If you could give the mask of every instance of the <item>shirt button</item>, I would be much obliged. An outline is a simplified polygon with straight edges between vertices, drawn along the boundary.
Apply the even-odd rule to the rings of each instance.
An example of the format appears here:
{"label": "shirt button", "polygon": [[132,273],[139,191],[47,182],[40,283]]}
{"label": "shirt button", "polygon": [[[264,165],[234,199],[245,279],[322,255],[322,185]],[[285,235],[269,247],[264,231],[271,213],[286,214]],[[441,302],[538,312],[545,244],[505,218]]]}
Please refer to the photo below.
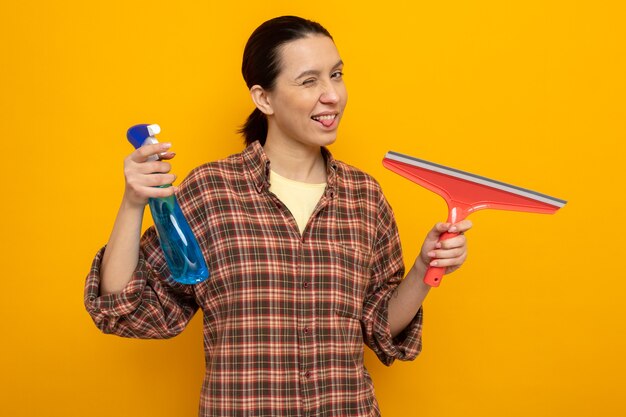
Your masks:
{"label": "shirt button", "polygon": [[311,375],[310,371],[306,371],[304,374],[305,378],[309,378]]}
{"label": "shirt button", "polygon": [[304,334],[308,334],[309,332],[308,326],[307,328],[306,326],[303,330]]}
{"label": "shirt button", "polygon": [[308,282],[304,282],[303,285],[304,288],[308,288],[309,287],[309,283]]}

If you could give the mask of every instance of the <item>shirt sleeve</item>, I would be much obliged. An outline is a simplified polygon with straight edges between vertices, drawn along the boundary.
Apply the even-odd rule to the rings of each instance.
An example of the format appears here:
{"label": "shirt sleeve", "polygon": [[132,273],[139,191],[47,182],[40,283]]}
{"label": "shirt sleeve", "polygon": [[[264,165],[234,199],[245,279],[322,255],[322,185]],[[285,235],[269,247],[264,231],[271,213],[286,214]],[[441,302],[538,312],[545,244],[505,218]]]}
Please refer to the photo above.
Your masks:
{"label": "shirt sleeve", "polygon": [[168,272],[165,264],[150,264],[146,252],[158,242],[154,229],[149,229],[142,238],[142,245],[137,266],[130,281],[121,293],[100,295],[100,268],[103,254],[106,248],[102,248],[96,255],[86,280],[84,300],[86,308],[96,325],[102,332],[127,337],[154,339],[170,338],[182,332],[198,308],[192,293],[185,286],[165,277]]}
{"label": "shirt sleeve", "polygon": [[[84,296],[84,302],[87,310],[98,328],[104,332],[126,337],[145,338],[170,338],[182,332],[198,309],[193,286],[178,283],[169,278],[169,271],[153,225],[144,234],[141,239],[138,263],[131,279],[121,293],[115,294],[100,295],[100,269],[105,247],[96,254],[86,281]],[[204,220],[201,201],[198,175],[190,175],[181,185],[177,197],[183,212],[197,238]]]}
{"label": "shirt sleeve", "polygon": [[365,298],[362,323],[365,342],[385,365],[390,366],[396,359],[407,361],[415,359],[422,349],[422,323],[423,311],[421,306],[413,319],[402,332],[395,337],[391,337],[391,331],[388,319],[388,302],[394,291],[402,280],[405,272],[401,244],[397,227],[392,210],[382,193],[379,205],[379,221],[377,231],[377,240],[373,251],[372,276]]}

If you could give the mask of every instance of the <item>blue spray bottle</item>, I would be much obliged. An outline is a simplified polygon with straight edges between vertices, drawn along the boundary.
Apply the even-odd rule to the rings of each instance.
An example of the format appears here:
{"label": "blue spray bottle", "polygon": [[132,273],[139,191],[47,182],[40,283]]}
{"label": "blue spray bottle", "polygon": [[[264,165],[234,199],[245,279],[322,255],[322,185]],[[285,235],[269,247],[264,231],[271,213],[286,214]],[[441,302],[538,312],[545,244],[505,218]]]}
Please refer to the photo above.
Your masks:
{"label": "blue spray bottle", "polygon": [[[203,281],[209,277],[209,272],[199,245],[188,224],[174,195],[162,198],[149,198],[149,204],[161,246],[172,277],[176,281],[183,284],[195,284]],[[127,138],[136,149],[146,144],[159,143],[154,136],[160,133],[160,127],[156,124],[142,124],[131,127],[127,132]],[[159,156],[153,155],[150,160],[157,160]],[[168,188],[172,184],[163,186]]]}

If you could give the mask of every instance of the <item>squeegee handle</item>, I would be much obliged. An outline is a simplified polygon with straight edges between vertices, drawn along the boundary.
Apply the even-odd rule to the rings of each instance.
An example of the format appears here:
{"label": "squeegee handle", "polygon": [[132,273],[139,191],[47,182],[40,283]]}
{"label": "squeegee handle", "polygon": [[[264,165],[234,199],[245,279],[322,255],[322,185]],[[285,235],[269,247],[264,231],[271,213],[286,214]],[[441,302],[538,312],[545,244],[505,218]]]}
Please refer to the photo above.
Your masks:
{"label": "squeegee handle", "polygon": [[[445,273],[445,267],[432,267],[431,265],[428,269],[424,277],[424,282],[428,285],[432,287],[438,287],[441,283],[442,280]],[[458,233],[452,233],[446,232],[440,235],[439,242],[449,239],[458,235]]]}

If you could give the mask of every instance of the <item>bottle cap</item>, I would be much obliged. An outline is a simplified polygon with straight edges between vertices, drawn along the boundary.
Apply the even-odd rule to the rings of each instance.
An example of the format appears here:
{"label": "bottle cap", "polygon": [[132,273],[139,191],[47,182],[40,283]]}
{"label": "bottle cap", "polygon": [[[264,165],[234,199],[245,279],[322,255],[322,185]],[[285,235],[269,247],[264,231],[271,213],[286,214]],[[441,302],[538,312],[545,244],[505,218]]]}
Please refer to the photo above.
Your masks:
{"label": "bottle cap", "polygon": [[160,132],[160,126],[157,124],[141,124],[139,125],[135,125],[128,129],[127,134],[127,138],[135,148],[139,148],[145,143],[148,138],[152,138],[148,143],[157,143],[156,139],[152,137]]}
{"label": "bottle cap", "polygon": [[157,124],[151,124],[147,126],[147,129],[150,136],[154,136],[160,133],[161,131],[160,126]]}

